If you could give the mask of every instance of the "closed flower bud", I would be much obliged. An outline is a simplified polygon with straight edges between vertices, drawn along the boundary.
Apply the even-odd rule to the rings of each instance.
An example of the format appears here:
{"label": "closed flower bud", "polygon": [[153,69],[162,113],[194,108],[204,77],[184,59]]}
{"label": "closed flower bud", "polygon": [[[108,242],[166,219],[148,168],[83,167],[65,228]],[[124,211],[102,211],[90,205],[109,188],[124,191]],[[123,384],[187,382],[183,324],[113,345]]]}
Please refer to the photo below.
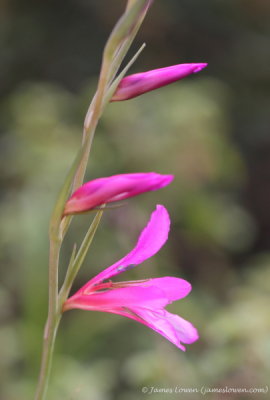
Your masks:
{"label": "closed flower bud", "polygon": [[133,98],[143,94],[174,82],[178,80],[182,79],[191,74],[196,73],[200,71],[208,65],[205,63],[191,63],[187,64],[180,64],[163,68],[153,70],[136,74],[130,75],[122,79],[119,84],[114,94],[111,99],[111,101],[121,101]]}
{"label": "closed flower bud", "polygon": [[87,182],[74,192],[67,202],[64,211],[64,215],[74,214],[88,211],[105,203],[110,203],[126,199],[140,194],[145,192],[159,189],[169,184],[173,179],[173,175],[163,175],[152,172],[148,173],[139,173],[121,174],[108,177],[100,178]]}

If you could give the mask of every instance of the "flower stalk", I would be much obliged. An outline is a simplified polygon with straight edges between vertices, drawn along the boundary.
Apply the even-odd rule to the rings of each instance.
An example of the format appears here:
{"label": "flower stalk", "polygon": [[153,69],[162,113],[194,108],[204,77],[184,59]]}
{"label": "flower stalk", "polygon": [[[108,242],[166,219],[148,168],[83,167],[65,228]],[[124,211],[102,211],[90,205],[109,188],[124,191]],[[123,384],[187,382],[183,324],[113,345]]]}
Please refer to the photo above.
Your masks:
{"label": "flower stalk", "polygon": [[[127,7],[119,22],[114,29],[105,47],[99,81],[96,93],[87,112],[84,124],[82,141],[82,145],[72,166],[65,180],[57,200],[51,217],[49,237],[50,241],[49,271],[48,316],[44,332],[41,364],[37,388],[35,396],[35,400],[45,400],[46,396],[52,361],[55,341],[58,328],[62,313],[62,307],[64,302],[69,295],[69,291],[86,254],[85,250],[88,250],[93,238],[103,212],[98,213],[92,229],[89,230],[78,254],[73,256],[74,260],[70,263],[64,283],[59,294],[58,276],[60,249],[65,235],[70,225],[71,217],[63,217],[63,211],[67,200],[71,192],[77,189],[83,182],[86,169],[95,132],[97,126],[101,115],[113,92],[109,90],[110,86],[109,83],[113,84],[112,78],[114,77],[135,36],[135,35],[141,24],[151,1],[147,0],[134,0],[131,7]],[[129,45],[122,46],[125,41]]]}

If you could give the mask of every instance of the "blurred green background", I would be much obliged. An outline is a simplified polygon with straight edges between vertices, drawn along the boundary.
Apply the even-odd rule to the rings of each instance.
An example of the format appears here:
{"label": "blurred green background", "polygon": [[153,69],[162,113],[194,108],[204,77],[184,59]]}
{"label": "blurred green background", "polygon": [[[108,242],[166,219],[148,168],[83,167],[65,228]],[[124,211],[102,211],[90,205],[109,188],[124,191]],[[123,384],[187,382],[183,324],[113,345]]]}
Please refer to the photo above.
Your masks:
{"label": "blurred green background", "polygon": [[[97,130],[86,179],[126,172],[152,171],[175,174],[175,181],[165,189],[132,199],[123,207],[106,212],[90,253],[76,282],[77,289],[97,272],[115,262],[131,249],[156,204],[164,204],[169,210],[172,220],[171,234],[165,247],[153,259],[119,277],[124,280],[170,275],[182,277],[192,282],[193,290],[187,298],[171,305],[169,309],[192,322],[199,329],[200,339],[183,353],[163,338],[136,322],[113,315],[75,310],[64,315],[58,338],[48,399],[88,400],[139,399],[147,397],[140,391],[143,386],[160,388],[241,387],[264,387],[269,384],[270,368],[269,310],[270,252],[270,51],[270,2],[266,0],[156,0],[150,11],[133,47],[133,53],[144,40],[148,45],[131,71],[136,72],[184,62],[209,62],[209,67],[200,73],[175,84],[126,102],[110,104]],[[0,400],[27,400],[32,398],[39,368],[42,334],[47,311],[48,220],[58,189],[79,146],[84,116],[95,87],[103,45],[126,2],[118,0],[46,0],[2,0],[0,4],[0,92],[1,96],[0,139],[1,190],[0,207],[1,250],[0,319]],[[74,242],[79,243],[92,218],[91,214],[76,217],[64,246],[61,261],[62,277]],[[253,399],[263,395],[245,394],[207,395],[210,399]],[[153,398],[198,399],[200,394],[152,394]]]}

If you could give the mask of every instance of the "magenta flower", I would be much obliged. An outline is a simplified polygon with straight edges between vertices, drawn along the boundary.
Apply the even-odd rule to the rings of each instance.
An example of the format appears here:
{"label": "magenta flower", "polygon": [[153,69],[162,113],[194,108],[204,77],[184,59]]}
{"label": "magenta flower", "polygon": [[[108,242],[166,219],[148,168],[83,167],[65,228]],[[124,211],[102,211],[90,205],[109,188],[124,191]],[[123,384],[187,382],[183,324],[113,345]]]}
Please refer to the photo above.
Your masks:
{"label": "magenta flower", "polygon": [[145,192],[159,189],[169,184],[173,179],[173,175],[163,175],[152,172],[150,173],[137,173],[123,174],[102,178],[96,179],[86,183],[74,192],[67,202],[64,211],[64,215],[73,214],[88,211],[102,204],[114,202],[138,195]]}
{"label": "magenta flower", "polygon": [[191,74],[196,73],[200,71],[207,66],[207,63],[190,63],[188,64],[180,64],[163,68],[153,70],[141,73],[130,75],[122,79],[119,84],[114,94],[111,99],[111,101],[118,101],[127,100],[136,97],[145,93],[156,89],[169,84],[186,77]]}
{"label": "magenta flower", "polygon": [[167,211],[164,206],[158,205],[153,213],[147,225],[142,232],[134,249],[120,260],[100,273],[89,281],[64,303],[63,311],[75,308],[113,313],[127,317],[137,321],[156,331],[185,352],[185,348],[182,343],[190,344],[198,339],[198,333],[191,323],[185,320],[178,315],[172,314],[165,309],[166,305],[184,297],[191,291],[191,285],[186,281],[180,278],[168,277],[141,280],[141,281],[114,282],[110,281],[104,283],[104,281],[138,265],[158,252],[167,240],[170,223],[170,219]]}

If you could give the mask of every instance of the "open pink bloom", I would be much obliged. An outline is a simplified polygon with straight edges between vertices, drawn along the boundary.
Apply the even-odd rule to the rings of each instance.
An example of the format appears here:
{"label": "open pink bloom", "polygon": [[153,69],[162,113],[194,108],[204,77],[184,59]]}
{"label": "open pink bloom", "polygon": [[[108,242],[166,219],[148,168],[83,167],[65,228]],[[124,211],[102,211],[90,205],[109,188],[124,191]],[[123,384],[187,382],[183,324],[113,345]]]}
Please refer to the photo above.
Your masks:
{"label": "open pink bloom", "polygon": [[191,323],[178,316],[165,310],[166,305],[184,297],[191,291],[191,285],[183,279],[171,277],[166,277],[142,280],[143,281],[111,282],[103,282],[106,280],[138,265],[158,252],[167,240],[170,223],[170,219],[167,211],[164,206],[158,205],[153,213],[147,225],[142,232],[134,249],[120,260],[100,273],[89,281],[71,297],[65,303],[63,309],[64,311],[75,308],[100,311],[118,314],[135,320],[147,326],[160,334],[184,351],[186,350],[182,343],[190,344],[198,339],[198,333]]}
{"label": "open pink bloom", "polygon": [[73,214],[88,211],[102,204],[114,202],[126,199],[138,195],[147,191],[151,191],[159,189],[169,184],[173,179],[173,175],[163,175],[152,172],[148,173],[139,173],[121,174],[108,177],[100,178],[91,181],[84,184],[72,194],[65,206],[64,215]]}
{"label": "open pink bloom", "polygon": [[207,66],[207,63],[190,63],[188,64],[180,64],[163,68],[148,71],[127,76],[121,80],[114,94],[111,99],[111,101],[118,101],[127,100],[136,97],[145,93],[156,89],[169,84],[186,77],[191,74],[196,73],[200,71]]}

